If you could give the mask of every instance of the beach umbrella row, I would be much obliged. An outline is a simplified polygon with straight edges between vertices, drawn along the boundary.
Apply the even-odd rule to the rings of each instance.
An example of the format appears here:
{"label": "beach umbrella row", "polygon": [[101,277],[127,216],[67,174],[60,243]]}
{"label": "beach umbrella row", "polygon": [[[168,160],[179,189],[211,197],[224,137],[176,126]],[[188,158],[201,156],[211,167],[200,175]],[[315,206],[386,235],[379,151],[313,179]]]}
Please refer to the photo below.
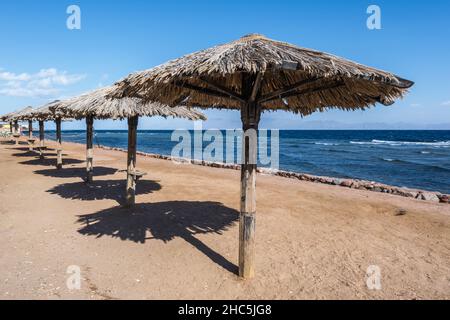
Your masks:
{"label": "beach umbrella row", "polygon": [[[176,59],[151,69],[132,74],[117,84],[116,97],[128,97],[139,96],[146,100],[174,106],[181,100],[188,106],[197,106],[203,108],[227,109],[240,110],[243,130],[258,130],[261,114],[265,111],[285,110],[303,116],[333,108],[344,110],[363,110],[378,103],[391,106],[397,98],[401,98],[414,83],[390,73],[369,67],[329,54],[270,39],[258,34],[250,34],[230,43],[217,46]],[[254,276],[254,261],[256,202],[256,166],[257,143],[256,139],[243,138],[243,161],[241,165],[241,193],[239,247],[239,273],[241,277],[249,278]]]}
{"label": "beach umbrella row", "polygon": [[79,119],[86,119],[86,176],[85,180],[88,184],[93,182],[93,127],[95,119],[100,120],[108,119],[117,120],[128,119],[128,144],[126,197],[127,205],[131,207],[135,204],[136,181],[145,174],[136,170],[137,138],[138,117],[150,117],[154,116],[183,118],[191,120],[205,120],[206,118],[203,114],[190,108],[181,106],[171,107],[158,103],[146,102],[136,97],[115,98],[109,95],[117,89],[112,86],[103,88],[66,100],[57,100],[36,109],[28,108],[13,118],[14,120],[29,121],[30,142],[32,138],[32,121],[39,121],[40,135],[40,155],[43,159],[44,121],[54,120],[56,124],[57,158],[57,168],[61,169],[63,164],[62,151],[61,122],[64,120]]}
{"label": "beach umbrella row", "polygon": [[14,124],[13,120],[9,119],[9,117],[15,112],[11,112],[7,114],[5,114],[0,116],[0,121],[4,122],[8,122],[10,127],[10,134],[13,135],[15,134],[16,128],[15,124]]}
{"label": "beach umbrella row", "polygon": [[57,112],[53,112],[49,107],[61,101],[57,100],[52,102],[41,107],[37,108],[28,107],[20,111],[8,116],[8,119],[13,120],[17,126],[18,121],[28,121],[29,131],[29,135],[28,140],[30,144],[30,150],[32,150],[32,143],[34,142],[33,133],[33,129],[32,125],[33,121],[39,121],[39,151],[41,159],[45,156],[43,154],[45,134],[44,123],[46,121],[55,121],[56,127],[56,140],[58,144],[57,149],[57,167],[58,169],[62,168],[62,155],[61,132],[61,122],[64,120],[70,120],[63,113]]}
{"label": "beach umbrella row", "polygon": [[24,108],[14,112],[12,112],[2,116],[1,119],[3,121],[9,122],[11,127],[13,128],[12,132],[15,139],[17,145],[19,140],[18,140],[20,136],[19,121],[23,121],[23,117],[27,115],[33,108],[30,106],[28,106]]}
{"label": "beach umbrella row", "polygon": [[29,151],[33,151],[34,147],[33,149],[35,139],[33,137],[33,125],[32,114],[35,110],[31,107],[27,107],[15,115],[13,117],[14,120],[18,122],[19,121],[28,121],[28,135]]}
{"label": "beach umbrella row", "polygon": [[13,134],[15,133],[15,128],[13,120],[9,118],[16,112],[11,112],[0,116],[0,121],[4,122],[8,122],[10,126],[10,133]]}

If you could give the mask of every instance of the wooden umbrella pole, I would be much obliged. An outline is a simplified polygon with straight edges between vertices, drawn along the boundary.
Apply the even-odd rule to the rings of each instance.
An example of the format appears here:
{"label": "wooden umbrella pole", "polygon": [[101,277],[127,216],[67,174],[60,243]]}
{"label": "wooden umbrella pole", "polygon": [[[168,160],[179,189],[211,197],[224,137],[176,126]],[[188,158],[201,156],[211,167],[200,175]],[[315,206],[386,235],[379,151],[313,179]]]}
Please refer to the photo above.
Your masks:
{"label": "wooden umbrella pole", "polygon": [[255,230],[256,208],[256,184],[257,162],[257,147],[258,141],[257,134],[261,111],[260,107],[255,103],[261,79],[258,75],[256,82],[251,82],[252,86],[248,83],[243,83],[243,90],[249,97],[248,103],[243,104],[241,111],[241,117],[244,133],[242,139],[241,188],[239,243],[239,276],[243,278],[252,278],[254,274],[255,246]]}
{"label": "wooden umbrella pole", "polygon": [[14,123],[12,121],[8,123],[10,124],[11,143],[12,142],[16,141],[15,140],[14,138],[15,132]]}
{"label": "wooden umbrella pole", "polygon": [[32,138],[33,140],[33,122],[34,121],[30,120],[28,122],[28,131],[29,129],[28,135],[29,151],[33,151],[33,143]]}
{"label": "wooden umbrella pole", "polygon": [[131,207],[135,205],[136,178],[136,157],[137,135],[138,117],[137,116],[128,118],[128,145],[127,168],[127,174],[126,197],[126,202],[128,207]]}
{"label": "wooden umbrella pole", "polygon": [[254,245],[256,209],[256,197],[257,145],[257,133],[259,120],[250,118],[248,112],[253,113],[257,112],[255,104],[249,104],[243,109],[243,113],[247,113],[242,117],[244,134],[242,140],[242,155],[243,157],[241,167],[241,194],[240,217],[239,248],[239,276],[245,278],[252,278],[254,275]]}
{"label": "wooden umbrella pole", "polygon": [[16,136],[15,143],[17,145],[19,144],[20,134],[20,130],[19,125],[17,120],[15,120],[14,123],[14,135]]}
{"label": "wooden umbrella pole", "polygon": [[56,164],[57,169],[62,169],[63,162],[62,157],[62,147],[61,128],[61,118],[57,118],[55,121],[56,125],[56,130],[57,150],[57,166]]}
{"label": "wooden umbrella pole", "polygon": [[86,181],[88,183],[92,183],[93,181],[93,124],[94,120],[92,116],[87,116],[86,119],[87,134],[86,139],[86,174],[87,172]]}
{"label": "wooden umbrella pole", "polygon": [[40,120],[39,123],[39,151],[40,159],[44,159],[44,142],[45,136],[44,125],[44,121]]}
{"label": "wooden umbrella pole", "polygon": [[28,134],[28,138],[31,138],[29,139],[33,138],[33,122],[34,121],[30,120],[28,122],[28,127],[29,131]]}

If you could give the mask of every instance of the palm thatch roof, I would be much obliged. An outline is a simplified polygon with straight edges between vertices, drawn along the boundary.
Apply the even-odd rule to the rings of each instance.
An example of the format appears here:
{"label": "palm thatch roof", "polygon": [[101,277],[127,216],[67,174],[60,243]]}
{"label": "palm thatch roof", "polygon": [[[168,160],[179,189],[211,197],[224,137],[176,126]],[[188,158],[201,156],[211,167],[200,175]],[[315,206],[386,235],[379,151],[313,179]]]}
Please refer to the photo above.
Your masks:
{"label": "palm thatch roof", "polygon": [[337,108],[347,110],[362,109],[380,103],[387,105],[394,103],[395,99],[402,97],[414,83],[401,78],[389,72],[379,70],[338,57],[334,55],[300,47],[283,42],[272,40],[260,35],[247,35],[238,40],[184,56],[148,70],[132,74],[118,83],[118,90],[113,94],[117,97],[141,96],[150,101],[156,101],[172,106],[181,102],[185,105],[206,108],[217,108],[240,109],[252,94],[243,85],[250,78],[258,93],[256,97],[252,97],[263,110],[275,110],[282,109],[306,115],[329,108]]}
{"label": "palm thatch roof", "polygon": [[110,97],[111,93],[117,90],[114,86],[98,89],[93,91],[65,101],[51,108],[57,112],[61,111],[70,116],[77,119],[85,118],[91,116],[97,119],[122,119],[137,116],[154,116],[186,118],[192,120],[205,120],[206,118],[203,114],[195,110],[185,107],[180,107],[172,108],[168,106],[157,103],[146,103],[140,98],[134,97],[114,98]]}
{"label": "palm thatch roof", "polygon": [[30,106],[26,107],[26,108],[4,115],[1,117],[3,121],[20,121],[25,119],[21,118],[26,115],[32,111],[34,109]]}
{"label": "palm thatch roof", "polygon": [[18,111],[13,111],[15,112],[11,112],[0,116],[0,121],[7,122],[7,121],[11,121],[13,120],[9,120],[9,117],[13,115],[13,114],[17,112]]}
{"label": "palm thatch roof", "polygon": [[64,101],[59,100],[55,100],[40,107],[34,110],[28,115],[31,120],[42,121],[49,121],[58,119],[67,120],[71,120],[71,117],[63,110],[58,109],[59,106],[63,105]]}

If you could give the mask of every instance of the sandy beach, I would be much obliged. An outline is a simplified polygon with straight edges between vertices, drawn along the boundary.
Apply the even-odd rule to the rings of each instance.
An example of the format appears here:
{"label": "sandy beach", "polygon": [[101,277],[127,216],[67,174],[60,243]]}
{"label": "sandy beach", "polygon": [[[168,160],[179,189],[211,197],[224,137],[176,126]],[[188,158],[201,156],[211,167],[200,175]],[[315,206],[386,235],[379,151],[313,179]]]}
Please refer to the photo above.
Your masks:
{"label": "sandy beach", "polygon": [[[125,174],[126,153],[95,148],[95,182],[90,187],[83,182],[85,150],[83,145],[64,143],[65,165],[59,172],[54,168],[55,154],[53,142],[48,142],[47,160],[39,160],[37,154],[29,152],[24,140],[17,146],[8,143],[3,139],[0,146],[0,293],[1,299],[303,299],[450,299],[450,206],[379,193],[318,184],[260,174],[257,181],[258,203],[256,234],[256,277],[251,280],[240,280],[237,275],[238,243],[239,171],[205,167],[188,164],[178,165],[166,160],[138,156],[138,169],[148,173],[138,184],[135,210],[123,209]],[[366,284],[366,269],[372,265],[380,266],[382,290],[369,290]],[[68,267],[73,265],[81,267],[82,283],[80,290],[69,290],[66,285]]]}

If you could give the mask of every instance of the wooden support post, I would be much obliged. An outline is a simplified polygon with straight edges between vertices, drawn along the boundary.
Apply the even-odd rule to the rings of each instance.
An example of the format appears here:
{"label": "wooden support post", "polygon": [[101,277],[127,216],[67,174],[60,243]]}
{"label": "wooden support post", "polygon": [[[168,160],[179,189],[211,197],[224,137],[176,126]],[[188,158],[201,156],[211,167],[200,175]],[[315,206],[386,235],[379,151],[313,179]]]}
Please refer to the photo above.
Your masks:
{"label": "wooden support post", "polygon": [[138,116],[134,117],[128,118],[128,145],[127,168],[127,174],[126,197],[126,203],[129,208],[135,205],[136,176],[135,174],[136,170],[136,154],[137,140],[137,136]]}
{"label": "wooden support post", "polygon": [[28,120],[28,139],[29,147],[29,151],[33,151],[33,144],[35,144],[31,141],[33,138],[33,122],[32,120]]}
{"label": "wooden support post", "polygon": [[12,133],[16,136],[15,140],[15,144],[18,145],[19,143],[20,134],[20,130],[19,125],[17,120],[15,120],[14,123],[14,133]]}
{"label": "wooden support post", "polygon": [[261,112],[260,108],[255,101],[257,97],[261,80],[259,74],[256,79],[251,80],[249,76],[243,76],[243,92],[245,96],[249,97],[248,103],[243,104],[241,108],[241,117],[244,133],[242,140],[241,187],[239,238],[239,276],[246,279],[252,278],[254,274],[255,246],[255,229],[256,207],[256,185],[257,163],[258,128]]}
{"label": "wooden support post", "polygon": [[92,183],[93,181],[93,124],[94,120],[92,116],[88,116],[87,118],[86,116],[86,129],[87,133],[86,140],[86,174],[87,174],[86,178],[86,182],[88,183]]}
{"label": "wooden support post", "polygon": [[45,136],[44,125],[44,121],[40,120],[42,121],[39,121],[39,151],[40,159],[44,159],[44,142]]}
{"label": "wooden support post", "polygon": [[62,157],[62,146],[61,127],[61,118],[57,118],[55,121],[56,125],[56,131],[57,151],[57,161],[56,168],[58,169],[62,169],[63,162]]}
{"label": "wooden support post", "polygon": [[[241,194],[240,217],[239,248],[239,275],[243,278],[252,278],[254,275],[254,245],[255,224],[256,212],[256,181],[257,159],[257,138],[258,122],[251,118],[246,115],[242,116],[244,134],[242,140],[242,153],[241,176]],[[247,111],[256,112],[256,105],[250,104],[241,110],[244,114]]]}
{"label": "wooden support post", "polygon": [[11,142],[14,142],[14,126],[13,122],[9,122],[10,128],[10,132]]}

